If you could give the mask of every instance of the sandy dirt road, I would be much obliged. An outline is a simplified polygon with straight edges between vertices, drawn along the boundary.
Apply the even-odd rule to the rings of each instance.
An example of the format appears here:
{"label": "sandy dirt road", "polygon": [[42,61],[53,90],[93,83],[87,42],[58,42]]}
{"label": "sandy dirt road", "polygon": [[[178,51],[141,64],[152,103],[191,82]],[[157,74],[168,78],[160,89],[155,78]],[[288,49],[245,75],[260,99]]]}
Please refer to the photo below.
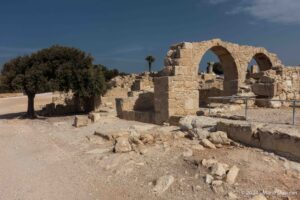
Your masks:
{"label": "sandy dirt road", "polygon": [[[61,140],[56,139],[52,134],[57,131],[54,127],[40,120],[25,120],[15,119],[19,114],[26,111],[27,98],[23,96],[22,97],[0,98],[0,194],[0,200],[21,199],[102,199],[108,199],[110,198],[99,195],[98,189],[94,186],[99,180],[93,174],[94,169],[84,163],[72,148],[67,148],[71,145],[64,145]],[[36,110],[40,106],[51,101],[52,94],[41,94],[36,97]],[[103,185],[102,189],[107,190]]]}
{"label": "sandy dirt road", "polygon": [[[153,132],[165,130],[161,133],[170,133],[179,127],[163,127],[131,121],[121,120],[113,116],[103,117],[100,121],[81,128],[72,127],[74,116],[54,117],[43,119],[30,120],[17,118],[20,114],[26,111],[27,97],[0,98],[0,200],[97,200],[137,200],[145,199],[174,200],[191,199],[195,200],[226,199],[229,191],[238,195],[240,199],[250,199],[249,194],[264,191],[274,192],[274,190],[287,191],[292,200],[300,199],[300,164],[296,163],[292,164],[288,160],[260,150],[242,146],[238,147],[231,146],[214,149],[193,150],[193,156],[186,159],[182,153],[199,142],[183,138],[176,140],[161,140],[154,144],[146,146],[146,152],[142,155],[133,151],[126,153],[112,153],[114,141],[103,141],[97,136],[93,135],[96,129],[105,132],[121,132],[135,126],[141,129],[154,127]],[[235,186],[224,186],[224,191],[220,193],[214,192],[210,185],[206,184],[204,178],[209,171],[204,167],[195,165],[195,162],[210,158],[214,158],[231,166],[235,165],[241,169]],[[157,179],[167,174],[173,175],[175,180],[168,190],[160,195],[153,194],[153,187]],[[42,105],[51,101],[51,94],[43,94],[36,97],[36,110]],[[268,200],[280,200],[287,199],[272,195]]]}

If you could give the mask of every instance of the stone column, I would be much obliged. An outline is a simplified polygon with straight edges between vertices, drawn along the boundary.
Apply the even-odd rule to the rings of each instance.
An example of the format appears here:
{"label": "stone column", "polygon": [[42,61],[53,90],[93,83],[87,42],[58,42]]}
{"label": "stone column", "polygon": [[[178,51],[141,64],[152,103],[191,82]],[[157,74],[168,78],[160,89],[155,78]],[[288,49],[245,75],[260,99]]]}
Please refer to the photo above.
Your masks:
{"label": "stone column", "polygon": [[209,74],[213,74],[213,67],[214,63],[212,62],[208,62],[207,65],[208,63],[207,70],[208,75]]}

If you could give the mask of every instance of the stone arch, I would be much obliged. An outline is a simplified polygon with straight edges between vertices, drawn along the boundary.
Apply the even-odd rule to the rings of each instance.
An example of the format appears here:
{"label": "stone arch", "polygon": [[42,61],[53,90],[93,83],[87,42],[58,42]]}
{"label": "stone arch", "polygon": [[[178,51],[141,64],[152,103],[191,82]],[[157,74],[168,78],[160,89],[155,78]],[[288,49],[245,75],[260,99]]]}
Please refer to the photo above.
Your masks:
{"label": "stone arch", "polygon": [[213,39],[213,40],[194,42],[183,42],[171,46],[164,60],[164,68],[159,72],[159,76],[154,79],[154,104],[156,119],[159,123],[171,120],[171,116],[180,116],[194,114],[199,110],[199,88],[198,71],[200,61],[205,53],[210,49],[216,54],[224,65],[226,76],[224,82],[224,95],[228,96],[229,95],[237,94],[238,90],[244,83],[246,79],[247,69],[252,58],[255,57],[261,65],[263,70],[267,70],[271,66],[277,66],[281,65],[281,62],[277,55],[269,52],[264,48],[245,45],[240,45],[223,41],[219,39]]}
{"label": "stone arch", "polygon": [[200,51],[198,55],[195,52],[195,63],[197,63],[196,68],[198,66],[202,59],[205,54],[210,50],[219,58],[221,64],[222,64],[224,72],[224,95],[232,95],[237,94],[238,90],[238,87],[239,73],[237,65],[235,59],[230,51],[224,46],[220,44],[215,44],[217,45],[212,45],[208,47],[204,50]]}
{"label": "stone arch", "polygon": [[270,69],[274,66],[273,65],[270,58],[264,53],[257,53],[249,60],[249,64],[252,59],[254,59],[255,60],[258,66],[260,71],[265,71]]}

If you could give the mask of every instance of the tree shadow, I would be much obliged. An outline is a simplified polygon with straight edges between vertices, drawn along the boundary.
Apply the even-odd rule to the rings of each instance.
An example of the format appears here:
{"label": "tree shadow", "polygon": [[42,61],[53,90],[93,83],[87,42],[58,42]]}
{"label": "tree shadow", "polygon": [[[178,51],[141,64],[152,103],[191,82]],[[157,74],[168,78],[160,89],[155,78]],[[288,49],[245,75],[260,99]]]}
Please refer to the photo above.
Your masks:
{"label": "tree shadow", "polygon": [[0,115],[0,119],[22,119],[23,117],[26,113],[27,112],[19,112],[15,113],[9,113]]}

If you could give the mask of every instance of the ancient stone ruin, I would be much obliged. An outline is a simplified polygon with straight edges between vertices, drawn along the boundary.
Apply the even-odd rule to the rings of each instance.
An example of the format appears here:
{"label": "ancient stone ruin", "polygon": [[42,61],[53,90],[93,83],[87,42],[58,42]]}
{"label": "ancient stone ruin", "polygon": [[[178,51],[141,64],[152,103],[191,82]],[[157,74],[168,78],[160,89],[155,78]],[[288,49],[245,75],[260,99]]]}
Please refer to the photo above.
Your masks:
{"label": "ancient stone ruin", "polygon": [[[245,46],[223,41],[219,39],[199,42],[184,42],[171,46],[165,59],[165,66],[158,74],[144,75],[135,78],[130,87],[131,89],[127,95],[120,96],[116,95],[112,95],[116,100],[117,115],[121,118],[129,120],[134,120],[151,123],[162,124],[166,122],[171,123],[178,121],[179,118],[186,115],[195,115],[199,109],[200,105],[204,105],[208,103],[206,98],[216,96],[230,96],[234,95],[255,97],[255,103],[257,106],[272,107],[277,107],[284,106],[284,103],[271,101],[260,101],[260,99],[278,99],[283,100],[300,99],[300,67],[289,67],[283,66],[277,55],[269,52],[264,48],[259,47]],[[209,49],[217,55],[223,68],[224,73],[224,77],[218,77],[210,70],[203,74],[199,73],[199,64],[203,56]],[[253,58],[258,63],[248,72],[248,65]]]}

